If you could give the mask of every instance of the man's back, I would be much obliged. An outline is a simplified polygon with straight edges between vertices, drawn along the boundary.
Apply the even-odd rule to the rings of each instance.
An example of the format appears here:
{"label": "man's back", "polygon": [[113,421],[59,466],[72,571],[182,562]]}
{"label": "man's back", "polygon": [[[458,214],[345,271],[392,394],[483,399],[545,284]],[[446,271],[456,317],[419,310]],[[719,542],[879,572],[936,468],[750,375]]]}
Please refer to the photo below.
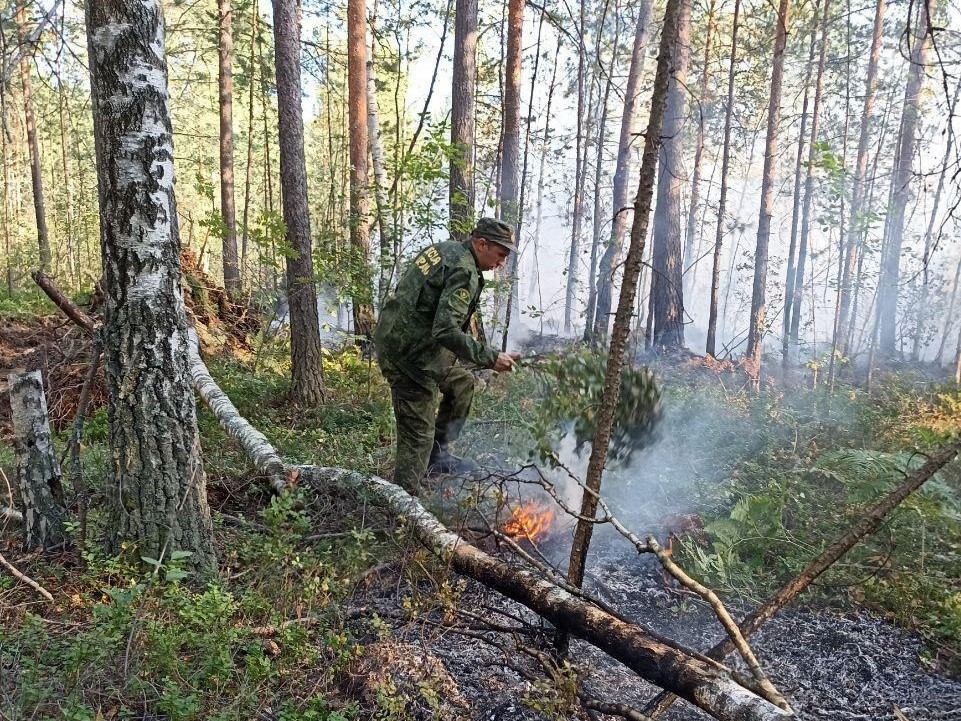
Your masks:
{"label": "man's back", "polygon": [[426,376],[435,381],[441,380],[457,357],[484,366],[492,364],[491,351],[465,336],[467,325],[476,308],[484,281],[471,250],[465,244],[449,241],[433,245],[421,251],[405,269],[396,288],[385,301],[374,336],[379,358],[407,374],[420,378]]}

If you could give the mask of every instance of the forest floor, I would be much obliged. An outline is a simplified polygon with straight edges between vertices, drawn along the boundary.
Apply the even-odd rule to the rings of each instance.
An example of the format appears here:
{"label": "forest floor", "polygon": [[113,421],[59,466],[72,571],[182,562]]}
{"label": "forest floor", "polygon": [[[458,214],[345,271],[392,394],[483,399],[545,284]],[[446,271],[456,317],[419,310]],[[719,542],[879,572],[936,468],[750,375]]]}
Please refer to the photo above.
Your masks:
{"label": "forest floor", "polygon": [[[0,548],[7,559],[54,594],[52,605],[9,575],[0,575],[0,719],[258,719],[308,720],[444,718],[492,719],[584,718],[573,694],[580,679],[597,698],[641,705],[654,691],[585,645],[575,644],[572,665],[546,669],[525,652],[551,637],[525,610],[443,569],[395,522],[337,496],[271,498],[266,485],[205,409],[199,412],[208,486],[222,568],[217,579],[194,578],[174,560],[156,575],[102,552],[104,485],[108,464],[106,412],[100,396],[84,429],[84,471],[93,491],[86,544],[51,556],[19,552],[15,528],[2,529]],[[639,533],[676,534],[675,560],[746,611],[795,574],[859,513],[961,425],[961,390],[903,371],[879,377],[870,393],[851,385],[811,389],[809,375],[753,391],[737,370],[689,358],[653,361],[664,395],[664,415],[656,439],[626,466],[608,469],[604,491],[621,520]],[[895,719],[895,707],[908,719],[961,719],[961,620],[961,474],[955,467],[930,482],[757,637],[758,656],[806,719]],[[212,372],[239,409],[290,461],[347,467],[389,477],[392,459],[390,398],[376,367],[349,349],[327,355],[324,368],[332,401],[322,408],[296,408],[286,400],[288,349],[282,339],[253,336],[241,360],[227,358],[211,362]],[[598,532],[587,582],[594,592],[641,621],[693,646],[705,647],[720,634],[700,604],[667,582],[615,534]],[[495,379],[476,399],[475,415],[458,447],[494,468],[513,468],[528,461],[532,445],[527,411],[547,390],[544,377],[527,370]],[[70,389],[85,369],[87,347],[59,318],[14,317],[0,328],[0,360],[48,369],[51,399],[60,449],[70,417]],[[443,520],[494,552],[503,552],[481,530],[482,488],[449,482],[434,482],[424,501]],[[572,523],[558,513],[536,542],[546,557],[563,564]],[[13,460],[7,440],[5,402],[0,404],[0,466],[11,479]],[[519,642],[480,623],[495,617],[505,626],[532,623]],[[565,441],[558,450],[568,467],[580,473],[588,460]],[[519,483],[505,490],[509,510],[537,498]],[[680,704],[668,719],[699,718]]]}

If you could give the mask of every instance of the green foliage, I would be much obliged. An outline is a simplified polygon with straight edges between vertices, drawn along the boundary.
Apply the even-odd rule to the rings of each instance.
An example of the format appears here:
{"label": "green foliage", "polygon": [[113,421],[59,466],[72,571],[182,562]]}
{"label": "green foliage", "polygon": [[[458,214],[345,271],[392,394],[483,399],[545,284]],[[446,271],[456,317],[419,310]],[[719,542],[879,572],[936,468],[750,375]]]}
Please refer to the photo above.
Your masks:
{"label": "green foliage", "polygon": [[[578,451],[595,437],[607,366],[607,356],[585,348],[558,356],[547,357],[537,366],[544,388],[540,402],[535,406],[531,426],[541,460],[549,462],[553,457],[558,440],[569,427],[573,430]],[[652,373],[646,368],[627,365],[622,371],[618,404],[615,409],[610,445],[610,460],[628,462],[633,453],[647,445],[651,440],[654,427],[661,415],[660,393]]]}

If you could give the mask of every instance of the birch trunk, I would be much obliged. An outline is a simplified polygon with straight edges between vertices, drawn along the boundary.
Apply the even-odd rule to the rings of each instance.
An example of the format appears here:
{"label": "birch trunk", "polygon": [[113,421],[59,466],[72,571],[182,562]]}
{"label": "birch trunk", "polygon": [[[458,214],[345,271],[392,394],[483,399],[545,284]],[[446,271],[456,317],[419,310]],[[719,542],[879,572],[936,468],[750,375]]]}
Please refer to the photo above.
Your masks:
{"label": "birch trunk", "polygon": [[111,535],[107,545],[115,553],[132,541],[137,556],[160,560],[177,549],[191,553],[191,563],[200,570],[214,570],[216,560],[188,361],[189,341],[181,285],[180,248],[174,192],[173,145],[169,109],[163,23],[160,2],[147,0],[136,4],[113,0],[87,4],[87,23],[101,207],[101,229],[105,303],[103,337],[112,466],[108,486]]}
{"label": "birch trunk", "polygon": [[[506,39],[506,57],[504,81],[503,136],[503,151],[501,157],[499,191],[499,218],[514,228],[515,241],[520,249],[520,226],[522,210],[519,203],[520,197],[521,136],[520,131],[522,51],[524,0],[509,0],[507,8]],[[514,301],[517,267],[517,253],[512,253],[507,265],[507,278],[508,286],[501,347],[506,347],[508,334],[511,322],[520,319]]]}
{"label": "birch trunk", "polygon": [[790,0],[780,0],[778,11],[767,118],[766,140],[755,260],[751,310],[746,357],[753,367],[752,371],[758,377],[760,373],[762,345],[765,328],[766,300],[766,286],[771,225],[774,206],[774,184],[776,175],[777,141],[780,119],[780,109],[785,51],[789,22]]}
{"label": "birch trunk", "polygon": [[390,204],[387,192],[388,185],[384,159],[384,151],[380,127],[380,119],[376,91],[376,77],[374,64],[373,45],[367,61],[367,101],[368,111],[367,118],[374,192],[379,254],[378,306],[380,305],[393,283],[394,269],[399,259],[393,257],[393,246],[390,219]]}
{"label": "birch trunk", "polygon": [[16,477],[23,510],[24,550],[32,550],[37,548],[50,549],[69,541],[64,525],[66,513],[63,507],[62,476],[52,440],[42,379],[40,370],[9,375],[9,390],[16,462]]}
{"label": "birch trunk", "polygon": [[286,257],[287,287],[291,343],[293,394],[296,401],[306,405],[317,405],[324,402],[325,396],[316,289],[311,250],[312,241],[308,206],[300,75],[300,21],[296,0],[273,0],[276,74],[280,147],[280,163],[283,213],[290,253]]}

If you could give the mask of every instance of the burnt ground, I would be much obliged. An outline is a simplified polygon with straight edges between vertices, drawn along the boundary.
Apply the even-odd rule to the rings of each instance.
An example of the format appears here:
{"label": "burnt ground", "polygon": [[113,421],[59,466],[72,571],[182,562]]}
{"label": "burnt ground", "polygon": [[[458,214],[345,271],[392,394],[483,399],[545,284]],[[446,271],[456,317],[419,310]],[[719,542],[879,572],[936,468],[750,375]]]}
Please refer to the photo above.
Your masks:
{"label": "burnt ground", "polygon": [[[921,639],[863,611],[848,613],[797,605],[775,617],[752,638],[752,646],[774,682],[789,699],[800,718],[821,721],[961,721],[961,682],[924,670]],[[506,654],[477,638],[476,625],[472,637],[445,628],[440,613],[425,614],[412,621],[398,610],[395,583],[386,582],[379,598],[365,597],[364,617],[374,610],[388,620],[395,640],[423,649],[440,661],[457,683],[459,702],[440,715],[425,712],[420,718],[466,718],[487,721],[531,721],[547,717],[525,706],[523,699],[544,699],[544,688],[533,685],[513,669],[522,653]],[[668,587],[650,561],[622,548],[602,551],[591,572],[604,588],[595,583],[592,591],[628,616],[691,648],[707,649],[720,639],[719,627],[709,607]],[[639,709],[659,691],[590,645],[575,640],[571,654],[587,672],[586,690],[600,700],[624,703]],[[521,617],[536,625],[538,620],[524,608],[472,582],[457,605],[477,615],[506,625]],[[693,721],[709,717],[682,701],[661,717],[667,721]],[[512,641],[503,634],[487,633],[483,636],[510,646]],[[729,605],[737,617],[750,610],[735,603]],[[550,629],[545,628],[540,643],[549,644]],[[362,640],[365,634],[362,623],[356,630]]]}

